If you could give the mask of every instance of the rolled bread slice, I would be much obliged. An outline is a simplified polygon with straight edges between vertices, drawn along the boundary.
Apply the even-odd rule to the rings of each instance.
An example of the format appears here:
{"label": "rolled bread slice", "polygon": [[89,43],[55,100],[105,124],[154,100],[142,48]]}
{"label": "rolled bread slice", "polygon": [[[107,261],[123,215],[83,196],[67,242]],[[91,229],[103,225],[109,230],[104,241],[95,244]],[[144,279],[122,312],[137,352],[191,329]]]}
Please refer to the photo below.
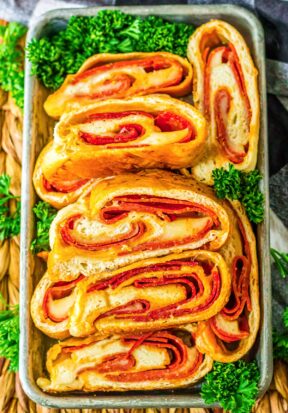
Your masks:
{"label": "rolled bread slice", "polygon": [[257,158],[257,150],[259,131],[260,105],[257,78],[258,73],[247,45],[241,34],[232,25],[220,20],[213,20],[197,28],[189,40],[188,49],[188,57],[193,66],[194,73],[193,78],[193,98],[195,106],[204,114],[209,124],[209,132],[206,153],[197,166],[193,167],[193,176],[197,179],[210,185],[214,184],[211,175],[214,168],[225,167],[229,163],[233,163],[238,170],[249,171],[255,169]]}
{"label": "rolled bread slice", "polygon": [[85,392],[100,391],[117,391],[140,390],[170,389],[191,385],[199,380],[212,369],[213,361],[209,356],[201,354],[195,347],[191,334],[191,327],[187,326],[176,330],[167,330],[139,335],[134,334],[126,336],[105,336],[96,335],[83,339],[70,339],[56,344],[48,351],[46,364],[49,378],[39,377],[36,384],[46,392],[67,392],[76,390]]}
{"label": "rolled bread slice", "polygon": [[237,201],[233,201],[230,207],[226,206],[230,219],[230,233],[227,242],[219,251],[224,258],[230,270],[232,281],[231,295],[228,302],[220,312],[208,321],[199,323],[195,336],[196,344],[199,350],[210,355],[214,360],[222,362],[233,362],[243,357],[252,347],[256,339],[259,328],[260,318],[259,293],[258,268],[255,237],[249,221],[245,213],[243,206]]}
{"label": "rolled bread slice", "polygon": [[43,160],[47,154],[51,149],[53,142],[51,141],[42,151],[37,160],[33,175],[33,184],[38,196],[44,201],[48,203],[58,210],[76,201],[79,197],[84,195],[89,192],[94,180],[92,179],[80,179],[76,176],[70,175],[70,179],[60,180],[55,180],[51,183],[43,176],[42,166]]}
{"label": "rolled bread slice", "polygon": [[31,308],[32,317],[36,326],[47,335],[60,339],[68,336],[83,337],[96,333],[108,334],[141,332],[176,327],[180,325],[209,319],[217,314],[226,304],[230,295],[231,283],[230,273],[221,255],[217,253],[203,250],[197,250],[177,254],[173,254],[163,257],[144,260],[111,272],[97,273],[89,277],[80,276],[73,281],[67,282],[60,281],[56,282],[49,279],[49,274],[45,275],[36,288],[32,299]]}
{"label": "rolled bread slice", "polygon": [[48,186],[65,186],[65,181],[77,180],[81,182],[93,178],[98,178],[141,169],[162,168],[175,169],[194,165],[201,157],[205,148],[207,134],[206,121],[202,114],[190,104],[174,99],[166,95],[151,95],[131,98],[124,100],[111,99],[88,106],[83,107],[77,111],[63,115],[55,127],[53,144],[45,148],[40,156],[41,161],[37,164],[34,177],[40,167]]}
{"label": "rolled bread slice", "polygon": [[128,97],[158,93],[165,93],[176,97],[183,96],[190,93],[192,81],[192,68],[188,60],[179,56],[165,52],[154,53],[98,54],[87,59],[76,74],[68,75],[62,86],[55,92],[48,97],[43,106],[50,117],[59,118],[63,113],[83,107],[93,103],[112,98],[124,99]]}
{"label": "rolled bread slice", "polygon": [[205,188],[192,179],[164,171],[143,172],[136,174],[124,174],[102,180],[93,187],[90,194],[73,204],[66,207],[59,211],[50,228],[50,242],[51,250],[48,260],[48,268],[51,279],[73,280],[80,274],[87,276],[103,271],[116,269],[142,259],[166,255],[170,253],[203,248],[217,251],[225,242],[229,232],[229,219],[225,210],[212,194],[206,195]]}

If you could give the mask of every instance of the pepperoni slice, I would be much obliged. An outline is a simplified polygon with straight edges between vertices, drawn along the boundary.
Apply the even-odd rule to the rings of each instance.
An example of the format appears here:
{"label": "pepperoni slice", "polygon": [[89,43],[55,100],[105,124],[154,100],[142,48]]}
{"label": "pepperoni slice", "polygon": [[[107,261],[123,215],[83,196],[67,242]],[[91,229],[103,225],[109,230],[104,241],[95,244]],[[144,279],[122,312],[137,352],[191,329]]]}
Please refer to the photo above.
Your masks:
{"label": "pepperoni slice", "polygon": [[48,181],[44,176],[43,178],[43,184],[45,189],[49,192],[69,193],[75,191],[84,185],[88,182],[88,179],[79,179],[71,181],[63,181],[59,182],[59,179],[56,183],[56,181]]}
{"label": "pepperoni slice", "polygon": [[196,138],[196,131],[194,127],[188,119],[171,111],[166,111],[160,112],[156,115],[147,112],[139,111],[130,111],[132,112],[99,113],[91,114],[80,123],[90,123],[94,121],[109,120],[117,119],[121,120],[126,117],[135,115],[140,116],[139,124],[135,123],[120,124],[118,132],[108,135],[99,135],[82,131],[79,131],[79,138],[86,143],[96,145],[107,145],[131,142],[139,138],[145,134],[145,127],[141,123],[141,118],[145,119],[145,117],[154,119],[154,125],[163,132],[181,131],[182,130],[187,129],[187,135],[178,142],[181,143],[186,143]]}
{"label": "pepperoni slice", "polygon": [[[97,321],[103,318],[113,316],[117,319],[131,319],[137,322],[145,322],[153,320],[166,319],[174,316],[178,317],[185,314],[191,314],[206,310],[217,300],[220,294],[221,286],[220,275],[216,269],[212,269],[210,274],[205,273],[205,277],[210,277],[209,284],[204,287],[203,280],[194,270],[195,265],[202,267],[202,262],[198,263],[194,261],[183,261],[179,260],[149,266],[136,268],[116,275],[106,280],[90,284],[87,289],[87,294],[97,291],[104,290],[113,290],[120,287],[124,283],[124,288],[129,286],[138,289],[148,289],[152,292],[154,287],[173,285],[181,286],[182,291],[181,295],[181,299],[175,300],[170,304],[157,308],[150,308],[150,303],[148,299],[135,299],[126,303],[111,309],[101,314],[97,317]],[[204,295],[206,298],[202,304],[197,306],[193,305],[193,300],[200,298]],[[157,273],[161,272],[158,276],[142,277],[141,273]],[[206,293],[209,288],[209,295]],[[190,307],[186,305],[190,303]]]}
{"label": "pepperoni slice", "polygon": [[[229,65],[233,73],[243,100],[246,111],[247,124],[248,128],[251,120],[251,107],[240,62],[235,48],[232,43],[224,44],[215,32],[203,36],[201,43],[202,57],[204,65],[204,111],[207,118],[209,119],[211,115],[211,95],[210,86],[211,73],[214,61],[220,63]],[[215,119],[217,131],[217,138],[222,150],[230,161],[235,164],[242,163],[247,153],[248,145],[238,148],[233,148],[229,138],[229,134],[227,128],[227,118],[230,110],[231,102],[231,96],[228,88],[224,86],[215,91],[213,106],[214,104]]]}
{"label": "pepperoni slice", "polygon": [[140,125],[136,124],[126,124],[122,125],[118,133],[113,136],[101,136],[93,134],[86,133],[80,131],[79,136],[82,140],[90,144],[97,145],[103,145],[117,143],[126,143],[137,139],[142,136],[145,132],[144,128]]}
{"label": "pepperoni slice", "polygon": [[217,127],[217,135],[218,141],[224,152],[230,161],[236,164],[242,163],[246,155],[246,151],[240,152],[235,151],[229,144],[229,138],[227,129],[226,124],[227,124],[226,119],[228,115],[230,108],[231,97],[229,92],[227,88],[222,88],[217,90],[215,94],[215,99],[214,103],[215,107],[215,119]]}
{"label": "pepperoni slice", "polygon": [[[93,366],[85,367],[78,370],[77,375],[91,371],[95,371],[99,374],[103,374],[108,380],[119,382],[136,382],[158,380],[170,380],[188,377],[194,374],[203,362],[203,356],[194,346],[191,350],[181,338],[171,331],[163,331],[159,332],[154,332],[143,335],[127,336],[122,338],[122,343],[128,347],[127,351],[120,352],[105,356],[103,360]],[[135,352],[142,347],[146,347],[153,349],[162,349],[167,351],[170,361],[164,367],[139,371],[134,371],[136,364]],[[68,350],[70,352],[78,350],[76,345]],[[79,348],[83,348],[80,344]]]}
{"label": "pepperoni slice", "polygon": [[[165,87],[174,85],[178,84],[182,81],[183,73],[183,69],[179,62],[173,59],[166,58],[161,56],[156,56],[144,59],[130,60],[111,63],[89,69],[83,72],[76,75],[73,80],[72,84],[76,84],[90,77],[95,77],[103,72],[107,73],[111,72],[115,70],[123,70],[135,67],[141,68],[147,73],[151,73],[155,71],[165,70],[173,66],[176,68],[175,75],[172,79],[170,79],[168,85],[166,81],[160,80],[159,86]],[[110,76],[111,80],[108,80],[107,82],[113,91],[108,94],[111,95],[114,91],[113,86],[121,76],[128,77],[128,75],[124,73]],[[124,90],[122,88],[121,92]]]}
{"label": "pepperoni slice", "polygon": [[[206,218],[201,223],[193,235],[179,240],[170,240],[154,241],[136,244],[135,241],[145,233],[146,229],[144,222],[133,223],[129,232],[117,235],[112,241],[92,243],[85,240],[81,239],[81,235],[73,232],[76,221],[82,218],[81,214],[77,214],[68,218],[64,223],[60,231],[62,239],[67,245],[73,245],[78,248],[95,251],[112,246],[120,245],[131,240],[135,245],[131,246],[134,251],[146,249],[147,250],[185,244],[202,238],[210,229],[219,227],[219,221],[216,213],[212,210],[202,205],[186,201],[172,199],[159,197],[150,197],[145,195],[141,196],[128,195],[121,197],[117,197],[102,208],[99,215],[101,220],[107,224],[111,224],[125,218],[130,211],[142,211],[148,213],[154,214],[165,221],[174,221],[180,218]],[[118,253],[125,254],[126,250]]]}
{"label": "pepperoni slice", "polygon": [[191,123],[186,119],[182,116],[176,114],[170,111],[164,111],[159,113],[155,119],[155,125],[159,127],[161,131],[166,132],[177,131],[187,129],[187,134],[181,141],[181,143],[187,142],[195,139],[196,133],[195,129]]}
{"label": "pepperoni slice", "polygon": [[[243,317],[236,321],[225,321],[225,318],[220,315],[216,315],[218,316],[213,317],[209,322],[213,332],[218,338],[225,342],[230,343],[238,341],[247,338],[249,335],[249,327],[247,319]],[[235,332],[235,327],[232,333],[231,331],[232,323],[233,325],[237,324],[236,330]],[[241,327],[245,329],[241,330]]]}
{"label": "pepperoni slice", "polygon": [[250,285],[251,259],[251,254],[249,244],[246,235],[244,227],[241,221],[238,219],[238,223],[242,238],[244,253],[245,255],[240,256],[236,256],[233,261],[231,270],[232,274],[232,289],[229,301],[222,311],[221,313],[229,320],[234,320],[238,319],[243,312],[245,308],[250,312],[252,308],[251,303],[249,291]]}
{"label": "pepperoni slice", "polygon": [[130,240],[139,238],[145,231],[145,225],[141,222],[137,224],[136,223],[131,225],[131,230],[124,234],[120,234],[112,240],[108,242],[98,243],[90,243],[78,240],[73,236],[72,232],[76,221],[81,218],[81,214],[77,214],[68,218],[64,224],[60,231],[63,241],[68,245],[72,245],[78,248],[91,251],[95,251],[100,250],[112,245],[117,245],[125,243]]}
{"label": "pepperoni slice", "polygon": [[49,318],[52,321],[58,323],[63,321],[68,318],[68,312],[64,313],[66,314],[59,315],[53,311],[53,304],[54,300],[59,300],[63,298],[67,297],[72,294],[73,291],[76,286],[84,277],[82,274],[77,279],[69,282],[60,281],[55,283],[52,287],[48,288],[45,293],[42,304],[43,313],[45,318]]}

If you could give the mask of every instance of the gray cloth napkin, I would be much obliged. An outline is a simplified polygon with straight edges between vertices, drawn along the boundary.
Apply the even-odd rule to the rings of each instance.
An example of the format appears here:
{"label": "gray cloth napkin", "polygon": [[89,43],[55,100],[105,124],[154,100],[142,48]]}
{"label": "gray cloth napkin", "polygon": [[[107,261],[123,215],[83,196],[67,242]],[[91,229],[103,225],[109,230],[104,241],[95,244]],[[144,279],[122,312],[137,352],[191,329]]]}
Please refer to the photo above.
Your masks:
{"label": "gray cloth napkin", "polygon": [[[270,178],[270,204],[272,209],[281,220],[284,225],[279,228],[275,225],[275,221],[272,216],[271,223],[271,245],[274,246],[283,251],[288,252],[288,172],[288,165],[286,165],[276,174]],[[288,305],[288,297],[287,290],[288,280],[281,278],[274,264],[272,264],[272,283],[273,305],[273,325],[278,330],[283,330],[282,316],[283,308]]]}
{"label": "gray cloth napkin", "polygon": [[9,21],[13,21],[13,20],[28,24],[30,19],[32,15],[38,16],[49,10],[60,8],[86,6],[113,5],[116,3],[116,0],[84,0],[67,1],[55,0],[0,0],[0,15],[2,19]]}

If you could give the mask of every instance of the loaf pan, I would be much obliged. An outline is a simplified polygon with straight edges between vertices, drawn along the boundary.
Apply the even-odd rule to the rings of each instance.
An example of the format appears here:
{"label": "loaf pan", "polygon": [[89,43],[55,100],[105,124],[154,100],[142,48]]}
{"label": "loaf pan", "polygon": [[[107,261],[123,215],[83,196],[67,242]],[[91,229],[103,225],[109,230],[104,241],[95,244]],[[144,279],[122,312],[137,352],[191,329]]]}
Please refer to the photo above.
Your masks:
{"label": "loaf pan", "polygon": [[[35,382],[38,377],[45,375],[45,364],[46,352],[52,342],[34,327],[30,314],[30,302],[33,291],[43,272],[40,263],[31,255],[30,246],[35,230],[32,208],[36,199],[32,181],[32,177],[35,161],[41,149],[52,136],[53,123],[44,112],[43,103],[48,93],[31,73],[31,63],[26,59],[25,92],[25,103],[22,190],[21,233],[20,329],[20,378],[25,392],[33,401],[44,406],[62,408],[139,408],[156,407],[160,408],[171,407],[207,407],[200,395],[200,384],[184,389],[135,392],[100,392],[89,394],[78,393],[50,395],[42,392]],[[258,167],[263,176],[262,189],[265,199],[265,215],[264,222],[256,228],[259,267],[261,308],[261,325],[258,340],[255,347],[255,353],[260,368],[261,376],[259,387],[259,397],[264,393],[270,384],[273,366],[272,353],[270,256],[269,251],[269,201],[267,124],[264,35],[261,24],[252,13],[242,8],[231,5],[167,5],[165,6],[140,6],[112,7],[127,13],[143,16],[158,15],[172,21],[191,23],[198,26],[212,19],[223,19],[237,28],[244,37],[250,48],[255,63],[259,71],[259,85],[261,104],[261,125],[258,156]],[[74,15],[83,16],[93,16],[104,7],[83,8],[56,10],[42,15],[40,19],[34,22],[28,33],[27,42],[34,38],[40,38],[48,34],[51,35],[64,28],[69,18]]]}

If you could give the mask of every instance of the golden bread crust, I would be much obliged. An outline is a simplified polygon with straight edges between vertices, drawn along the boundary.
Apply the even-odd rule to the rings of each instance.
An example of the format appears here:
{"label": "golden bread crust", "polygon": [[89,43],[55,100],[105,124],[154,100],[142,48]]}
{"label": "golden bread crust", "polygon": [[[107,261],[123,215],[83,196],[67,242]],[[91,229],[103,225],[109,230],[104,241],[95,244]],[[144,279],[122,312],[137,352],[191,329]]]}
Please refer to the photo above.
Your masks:
{"label": "golden bread crust", "polygon": [[[236,349],[230,350],[221,343],[213,332],[211,325],[207,322],[202,322],[198,324],[197,330],[194,336],[196,341],[196,346],[200,351],[210,355],[216,361],[228,363],[236,361],[243,357],[253,346],[257,336],[260,324],[259,284],[258,275],[258,267],[255,236],[250,223],[247,217],[243,207],[238,201],[232,201],[229,214],[231,214],[231,206],[235,217],[234,220],[239,219],[243,226],[250,250],[251,258],[251,267],[249,281],[249,292],[251,303],[251,310],[248,315],[249,336],[240,340]],[[236,225],[231,227],[231,233],[226,243],[219,252],[223,255],[229,267],[229,262],[232,269],[233,256],[238,255],[239,247],[239,239],[240,235],[236,233],[237,229]]]}
{"label": "golden bread crust", "polygon": [[[231,97],[229,109],[229,114],[226,120],[228,124],[228,137],[231,133],[230,146],[245,148],[246,154],[243,158],[235,163],[236,168],[243,171],[251,171],[256,167],[260,116],[260,108],[258,86],[258,74],[245,41],[239,32],[232,26],[224,21],[216,20],[211,21],[198,27],[191,36],[188,46],[188,57],[193,66],[194,73],[193,78],[193,98],[195,106],[204,114],[206,110],[205,105],[205,91],[204,87],[206,74],[205,69],[205,42],[209,48],[209,42],[214,49],[218,41],[220,51],[221,46],[230,45],[236,53],[241,69],[243,81],[250,107],[250,115],[249,126],[245,127],[245,117],[242,99],[235,79],[232,75],[233,71],[228,63],[221,64],[215,61],[215,68],[210,70],[209,93],[210,108],[210,130],[208,136],[206,154],[192,172],[195,178],[210,185],[214,183],[211,175],[214,168],[224,167],[233,162],[222,149],[218,139],[219,135],[214,109],[216,93],[221,89],[228,90]],[[206,112],[207,121],[209,117]]]}
{"label": "golden bread crust", "polygon": [[65,193],[54,190],[47,190],[44,183],[44,176],[42,170],[42,164],[44,159],[51,149],[53,142],[51,141],[44,147],[39,156],[36,163],[33,175],[33,184],[38,196],[44,201],[47,202],[55,208],[60,209],[76,201],[79,197],[83,196],[90,191],[90,187],[94,181],[93,178],[86,183],[75,190]]}
{"label": "golden bread crust", "polygon": [[[55,118],[59,118],[63,113],[83,107],[95,102],[107,99],[107,96],[89,97],[89,95],[79,97],[72,94],[70,89],[76,77],[91,69],[112,63],[123,62],[133,60],[160,58],[175,61],[182,67],[183,73],[183,77],[178,84],[170,86],[146,86],[149,78],[149,73],[142,72],[138,73],[133,73],[134,79],[140,76],[140,80],[143,87],[136,91],[133,85],[127,90],[121,90],[111,96],[116,98],[123,99],[133,95],[144,95],[156,93],[166,93],[175,97],[180,97],[189,93],[191,89],[192,75],[192,68],[187,59],[181,57],[167,52],[145,53],[138,53],[116,54],[97,54],[87,59],[75,75],[68,75],[60,88],[48,97],[44,104],[44,107],[48,115]],[[117,75],[125,74],[125,70],[118,69]],[[83,81],[79,88],[87,87]]]}
{"label": "golden bread crust", "polygon": [[[80,179],[87,179],[103,177],[128,172],[136,171],[140,169],[163,168],[174,169],[191,166],[198,162],[202,155],[205,148],[207,132],[205,119],[199,111],[187,103],[174,99],[167,95],[151,95],[147,96],[135,97],[124,100],[111,99],[81,108],[81,110],[63,115],[54,132],[54,141],[41,155],[41,170],[47,180],[56,179],[65,181],[69,176]],[[135,141],[113,144],[90,144],[82,139],[83,130],[90,130],[93,126],[93,133],[90,132],[90,136],[95,136],[100,131],[103,136],[103,125],[107,135],[111,134],[111,122],[95,121],[87,125],[87,119],[103,114],[116,114],[120,112],[125,113],[129,112],[133,114],[126,122],[142,126],[145,130],[144,135],[140,135],[138,145],[138,137]],[[195,138],[181,142],[187,133],[187,128],[169,132],[161,131],[155,124],[155,119],[151,118],[151,114],[155,115],[170,112],[187,120],[195,132]],[[124,121],[120,119],[113,119],[113,128],[120,128]]]}
{"label": "golden bread crust", "polygon": [[[173,344],[174,336],[186,355],[180,362],[177,371],[170,373],[168,367],[171,363],[171,357],[164,344],[157,346],[147,338],[149,345],[144,342],[139,344],[137,349],[129,356],[136,360],[136,366],[124,370],[120,368],[117,372],[117,366],[101,369],[106,360],[116,356],[127,354],[132,344],[124,341],[123,337],[115,336],[95,335],[85,339],[69,339],[52,346],[48,352],[46,365],[50,378],[39,378],[36,383],[46,392],[52,392],[80,390],[85,392],[98,391],[114,391],[165,389],[188,386],[198,381],[211,370],[213,363],[211,357],[201,355],[194,346],[188,346],[171,330],[162,333],[171,340],[169,345]],[[191,335],[191,326],[182,326],[181,331],[187,335]],[[157,337],[161,337],[161,332],[151,334],[157,341]],[[137,379],[132,379],[135,374]],[[70,348],[67,353],[65,349]]]}
{"label": "golden bread crust", "polygon": [[[50,277],[56,279],[65,276],[67,280],[74,279],[78,274],[90,275],[110,269],[114,269],[142,259],[195,249],[199,249],[203,246],[211,250],[218,250],[225,242],[229,232],[229,219],[225,210],[213,195],[206,196],[205,188],[194,180],[164,171],[144,171],[137,174],[125,174],[101,180],[92,188],[91,193],[74,204],[68,206],[59,211],[50,228],[50,240],[51,252],[48,259],[48,268]],[[203,219],[195,217],[195,221],[189,221],[189,217],[171,224],[154,214],[142,212],[132,211],[115,222],[104,224],[100,214],[118,197],[125,196],[136,196],[161,197],[172,199],[174,203],[184,200],[203,208],[204,215]],[[100,233],[107,230],[112,239],[132,225],[139,225],[141,221],[145,227],[143,237],[125,244],[107,245],[106,249],[92,250],[78,247],[74,244],[68,244],[63,239],[63,228],[72,216],[82,216],[84,221],[81,231],[89,231],[88,226],[95,228],[93,239],[97,241]],[[196,225],[206,222],[205,214],[206,210],[215,216],[219,222],[219,227],[205,231],[205,235],[195,235],[194,239],[188,237],[187,241],[162,243],[157,247],[156,242],[159,242],[160,236],[177,240],[177,235],[173,235],[180,224],[185,227],[189,237],[194,231],[198,234]],[[150,247],[150,241],[154,243],[155,247]],[[191,222],[191,230],[186,226]],[[77,236],[82,236],[79,231]]]}
{"label": "golden bread crust", "polygon": [[[224,307],[230,297],[231,280],[230,273],[221,255],[215,252],[200,250],[196,250],[177,254],[172,254],[164,257],[144,260],[111,272],[97,273],[78,282],[70,293],[72,301],[68,311],[67,306],[67,295],[62,299],[66,314],[66,320],[54,322],[44,314],[45,298],[55,283],[48,278],[50,274],[46,273],[36,288],[31,302],[31,313],[36,327],[49,336],[61,339],[71,335],[77,337],[83,337],[96,333],[108,334],[140,332],[170,328],[193,322],[206,320],[214,316]],[[189,289],[190,276],[202,289],[192,301],[189,298],[189,291],[184,290],[183,284]],[[134,303],[140,303],[144,301],[150,307],[141,313],[140,318],[137,318],[138,308],[133,309]],[[58,295],[54,302],[56,306],[54,313],[61,312],[61,303],[58,286]],[[216,296],[213,295],[215,283],[219,283],[219,289]],[[134,287],[137,282],[144,284],[144,288]],[[117,310],[121,306],[123,315],[117,315]],[[207,264],[212,268],[208,272],[204,272]],[[168,310],[174,305],[174,312]],[[108,287],[116,282],[116,287]],[[127,311],[122,310],[126,305]],[[179,263],[176,269],[175,262]],[[191,262],[190,266],[184,263]],[[163,314],[157,317],[158,312]]]}

